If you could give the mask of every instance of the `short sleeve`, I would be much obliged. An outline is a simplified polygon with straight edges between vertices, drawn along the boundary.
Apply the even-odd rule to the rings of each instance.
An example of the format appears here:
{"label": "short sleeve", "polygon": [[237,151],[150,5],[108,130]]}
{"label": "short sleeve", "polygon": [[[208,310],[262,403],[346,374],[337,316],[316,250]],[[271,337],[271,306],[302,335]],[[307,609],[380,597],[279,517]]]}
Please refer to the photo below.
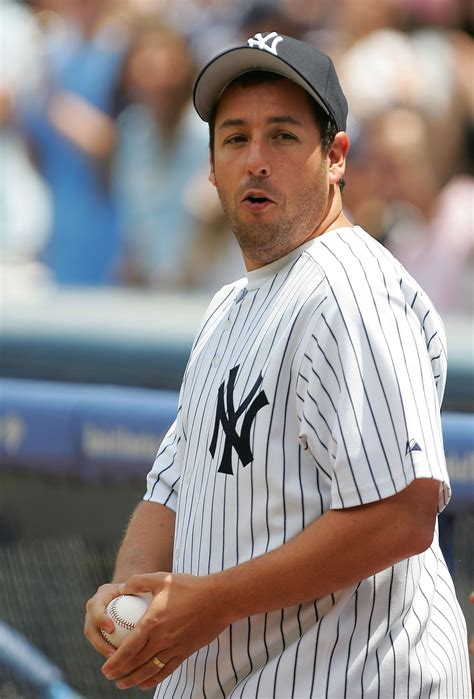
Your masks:
{"label": "short sleeve", "polygon": [[301,436],[331,487],[331,508],[342,508],[373,502],[401,491],[417,477],[440,480],[439,511],[445,508],[450,496],[442,438],[440,406],[427,339],[418,315],[406,302],[399,284],[394,281],[391,287],[369,288],[366,278],[362,277],[349,284],[332,286],[328,283],[327,296],[307,344],[300,370],[299,387],[302,401],[301,420]]}
{"label": "short sleeve", "polygon": [[204,315],[194,341],[181,386],[176,420],[170,428],[162,442],[153,465],[147,477],[147,487],[144,499],[168,506],[175,511],[177,510],[180,479],[183,469],[187,430],[186,421],[183,417],[183,406],[187,406],[187,379],[195,357],[199,350],[200,343],[204,342],[210,323],[215,315],[220,313],[247,280],[243,279],[235,283],[224,286],[215,294]]}
{"label": "short sleeve", "polygon": [[181,427],[181,417],[182,413],[181,406],[179,406],[176,419],[163,439],[152,467],[147,476],[147,487],[144,500],[155,502],[167,506],[176,512],[181,471],[181,460],[180,455],[184,440]]}

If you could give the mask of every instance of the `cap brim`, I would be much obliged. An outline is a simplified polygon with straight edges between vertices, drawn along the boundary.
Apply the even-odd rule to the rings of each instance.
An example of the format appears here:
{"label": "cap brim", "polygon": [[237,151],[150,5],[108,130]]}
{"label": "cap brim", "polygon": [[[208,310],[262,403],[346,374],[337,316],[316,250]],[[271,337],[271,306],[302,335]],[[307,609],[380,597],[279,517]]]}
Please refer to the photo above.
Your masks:
{"label": "cap brim", "polygon": [[245,47],[236,47],[217,56],[203,68],[195,83],[193,94],[194,105],[199,115],[204,121],[208,122],[212,114],[213,109],[225,89],[232,80],[245,73],[255,70],[264,70],[279,74],[289,79],[299,85],[312,96],[327,114],[331,116],[328,109],[320,97],[302,75],[280,57],[259,48]]}

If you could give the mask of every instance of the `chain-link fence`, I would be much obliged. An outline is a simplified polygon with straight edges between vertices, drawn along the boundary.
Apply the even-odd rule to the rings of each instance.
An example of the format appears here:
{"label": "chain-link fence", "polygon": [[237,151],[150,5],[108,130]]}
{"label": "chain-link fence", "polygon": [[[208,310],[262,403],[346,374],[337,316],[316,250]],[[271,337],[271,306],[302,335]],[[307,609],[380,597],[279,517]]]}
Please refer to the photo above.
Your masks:
{"label": "chain-link fence", "polygon": [[[112,550],[100,552],[92,549],[78,536],[58,537],[43,541],[0,546],[0,618],[20,633],[60,669],[65,680],[80,696],[90,699],[124,698],[124,694],[102,676],[100,669],[103,660],[89,645],[83,635],[84,604],[100,583],[110,579],[114,554]],[[0,699],[38,699],[38,689],[27,675],[11,667],[2,666],[0,648]],[[131,698],[145,695],[140,690],[130,690],[126,696]]]}
{"label": "chain-link fence", "polygon": [[[105,699],[124,698],[124,692],[117,690],[113,684],[104,679],[100,671],[102,660],[89,645],[83,636],[84,603],[100,584],[110,579],[114,555],[114,549],[101,550],[92,548],[79,535],[51,538],[43,541],[12,544],[0,546],[0,618],[17,630],[62,670],[65,681],[86,699]],[[453,551],[454,575],[459,598],[473,632],[472,615],[467,599],[474,578],[471,537],[474,526],[474,513],[466,513],[453,521],[455,543]],[[22,675],[3,667],[0,672],[0,699],[39,699],[38,690]],[[136,688],[125,693],[127,698],[148,696]]]}

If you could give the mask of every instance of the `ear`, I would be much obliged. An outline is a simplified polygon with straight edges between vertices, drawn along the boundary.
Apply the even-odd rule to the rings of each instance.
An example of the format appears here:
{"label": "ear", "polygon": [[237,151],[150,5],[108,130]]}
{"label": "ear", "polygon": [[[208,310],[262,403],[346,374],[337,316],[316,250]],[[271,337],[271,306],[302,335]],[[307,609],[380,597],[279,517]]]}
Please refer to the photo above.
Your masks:
{"label": "ear", "polygon": [[209,156],[210,171],[208,179],[211,184],[215,187],[217,186],[216,183],[214,164],[213,158],[211,152]]}
{"label": "ear", "polygon": [[336,135],[330,147],[327,155],[328,161],[328,168],[329,184],[336,184],[344,177],[347,156],[350,146],[350,142],[346,132],[340,130]]}

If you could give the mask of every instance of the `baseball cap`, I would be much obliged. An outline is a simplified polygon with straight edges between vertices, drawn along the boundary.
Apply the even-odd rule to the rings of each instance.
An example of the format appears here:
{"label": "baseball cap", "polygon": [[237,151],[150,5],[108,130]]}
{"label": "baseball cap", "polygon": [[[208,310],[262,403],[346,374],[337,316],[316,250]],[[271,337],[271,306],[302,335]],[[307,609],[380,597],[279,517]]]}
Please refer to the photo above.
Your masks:
{"label": "baseball cap", "polygon": [[200,72],[194,85],[193,98],[196,110],[204,121],[209,121],[214,107],[225,89],[234,79],[243,74],[255,70],[263,70],[279,74],[298,84],[314,98],[334,123],[340,132],[346,129],[348,106],[332,61],[328,56],[310,44],[275,32],[258,33],[244,44],[230,48],[211,59]]}

